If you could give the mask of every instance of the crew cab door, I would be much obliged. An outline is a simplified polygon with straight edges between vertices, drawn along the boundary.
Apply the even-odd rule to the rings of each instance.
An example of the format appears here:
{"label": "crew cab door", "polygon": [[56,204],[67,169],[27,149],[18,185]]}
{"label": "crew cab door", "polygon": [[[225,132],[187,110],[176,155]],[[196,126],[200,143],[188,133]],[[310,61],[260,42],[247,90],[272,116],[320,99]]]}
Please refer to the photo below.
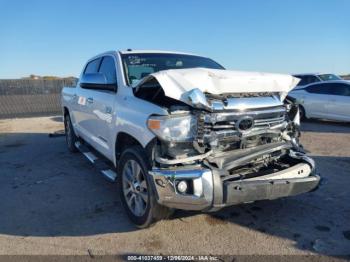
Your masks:
{"label": "crew cab door", "polygon": [[[76,95],[77,95],[76,102],[75,110],[73,112],[75,123],[75,127],[80,137],[89,142],[91,141],[93,128],[92,109],[93,96],[94,90],[82,88],[79,81],[77,86]],[[97,58],[89,62],[88,63],[85,68],[82,75],[86,74],[90,74],[97,73],[101,62],[101,58]]]}
{"label": "crew cab door", "polygon": [[106,78],[108,83],[115,83],[115,90],[106,90],[100,89],[92,90],[91,97],[91,111],[89,112],[90,116],[89,116],[92,125],[90,131],[93,137],[94,138],[92,142],[94,147],[104,155],[108,158],[112,160],[113,156],[113,152],[114,146],[113,142],[114,128],[116,115],[115,112],[115,108],[117,85],[116,68],[114,56],[108,55],[103,57],[102,58],[101,63],[99,67],[98,72],[104,74]]}

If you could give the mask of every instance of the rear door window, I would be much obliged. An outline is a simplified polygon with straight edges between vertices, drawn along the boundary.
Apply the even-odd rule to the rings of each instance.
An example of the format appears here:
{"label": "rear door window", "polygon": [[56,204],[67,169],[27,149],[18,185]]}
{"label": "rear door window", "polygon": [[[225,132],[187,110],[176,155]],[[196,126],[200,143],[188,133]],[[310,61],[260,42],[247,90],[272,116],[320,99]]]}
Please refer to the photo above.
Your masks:
{"label": "rear door window", "polygon": [[115,63],[113,57],[109,56],[104,56],[101,65],[99,69],[99,72],[104,74],[106,76],[107,82],[113,84],[117,82],[116,73],[116,68]]}
{"label": "rear door window", "polygon": [[84,75],[85,74],[97,73],[98,71],[99,66],[100,64],[101,58],[97,58],[97,59],[90,61],[87,65],[84,71]]}

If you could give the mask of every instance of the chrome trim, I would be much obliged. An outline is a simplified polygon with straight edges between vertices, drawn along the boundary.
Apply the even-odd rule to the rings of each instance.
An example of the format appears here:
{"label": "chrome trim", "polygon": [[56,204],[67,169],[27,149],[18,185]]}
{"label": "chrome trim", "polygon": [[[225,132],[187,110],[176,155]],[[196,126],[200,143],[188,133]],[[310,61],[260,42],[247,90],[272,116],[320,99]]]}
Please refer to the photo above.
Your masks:
{"label": "chrome trim", "polygon": [[215,111],[225,110],[225,107],[223,102],[219,100],[212,100],[210,101],[212,110]]}
{"label": "chrome trim", "polygon": [[230,98],[226,99],[226,103],[224,103],[224,109],[227,110],[246,110],[260,108],[274,107],[279,106],[283,106],[283,104],[279,98],[275,95],[272,96],[260,97],[244,97]]}
{"label": "chrome trim", "polygon": [[277,122],[272,125],[264,124],[266,125],[257,125],[251,129],[245,132],[241,132],[237,130],[233,127],[231,128],[227,128],[217,129],[213,126],[212,130],[207,133],[203,134],[203,137],[204,141],[209,141],[211,138],[216,137],[220,140],[221,139],[229,137],[234,137],[241,138],[245,138],[258,135],[267,134],[278,134],[289,125],[286,121],[280,122],[282,123]]}
{"label": "chrome trim", "polygon": [[280,124],[284,122],[285,121],[285,117],[284,116],[282,117],[273,118],[265,119],[258,119],[254,120],[254,125],[258,128],[260,128],[264,126],[270,128],[268,127],[272,127],[274,125]]}
{"label": "chrome trim", "polygon": [[83,152],[84,156],[92,163],[94,163],[97,158],[95,155],[90,152]]}
{"label": "chrome trim", "polygon": [[284,115],[283,117],[274,118],[264,119],[257,119],[255,120],[255,124],[259,124],[265,122],[269,122],[284,121],[285,119]]}
{"label": "chrome trim", "polygon": [[187,96],[190,102],[194,107],[199,108],[210,109],[206,96],[204,94],[200,89],[197,88],[190,90]]}
{"label": "chrome trim", "polygon": [[183,163],[196,161],[197,160],[201,160],[207,157],[213,153],[213,151],[211,150],[207,152],[208,153],[198,155],[185,158],[173,159],[168,159],[160,157],[156,157],[155,159],[158,163],[162,164],[166,164],[171,165]]}
{"label": "chrome trim", "polygon": [[[197,136],[198,141],[203,141],[200,143],[210,143],[217,139],[217,143],[224,139],[231,138],[236,140],[242,138],[262,134],[276,133],[287,127],[286,117],[286,108],[283,106],[279,106],[274,108],[267,108],[259,110],[245,111],[240,111],[204,113],[200,116],[199,121],[203,123],[203,124],[199,126],[199,132]],[[239,123],[245,119],[253,119],[253,125],[246,130],[239,129]]]}
{"label": "chrome trim", "polygon": [[[213,197],[213,176],[211,170],[207,169],[179,170],[158,169],[154,168],[149,173],[153,180],[157,194],[157,200],[159,204],[172,208],[175,208],[189,210],[204,210],[212,205]],[[182,194],[176,191],[176,181],[184,179],[188,181],[192,181],[194,194]]]}
{"label": "chrome trim", "polygon": [[314,160],[306,155],[305,153],[299,152],[292,150],[289,151],[289,156],[293,158],[299,159],[304,161],[308,163],[311,167],[311,172],[314,172],[316,168],[316,165]]}
{"label": "chrome trim", "polygon": [[[149,173],[152,179],[153,184],[157,194],[157,200],[159,204],[172,208],[188,210],[207,211],[213,210],[214,191],[224,189],[214,187],[213,173],[210,169],[174,170],[153,168]],[[260,199],[255,190],[255,183],[266,183],[266,188],[275,186],[274,184],[282,183],[286,186],[284,191],[276,191],[272,196],[275,198],[285,196],[293,195],[291,189],[288,184],[298,180],[300,184],[306,182],[317,179],[311,188],[302,191],[305,192],[309,191],[317,185],[319,181],[319,177],[315,174],[314,161],[302,153],[290,150],[291,156],[299,159],[304,160],[305,164],[300,163],[282,171],[254,178],[231,182],[245,189],[242,191],[230,191],[231,199],[235,199],[234,203],[228,202],[217,205],[218,209],[228,205],[243,203],[249,200],[254,201]],[[182,194],[178,192],[176,188],[176,182],[185,179],[193,182],[193,194]],[[231,194],[240,194],[232,198]],[[304,165],[309,164],[309,169]]]}
{"label": "chrome trim", "polygon": [[[93,165],[98,158],[92,153],[92,152],[88,151],[89,152],[82,152],[83,156],[84,155]],[[75,146],[80,152],[80,149],[82,145],[79,141],[76,141]]]}
{"label": "chrome trim", "polygon": [[205,115],[204,114],[204,118],[205,122],[213,123],[223,121],[228,121],[232,120],[233,121],[238,117],[244,115],[250,116],[254,116],[266,114],[281,113],[286,113],[286,109],[283,107],[277,107],[279,108],[267,109],[258,110],[246,111],[239,111],[223,112],[219,112],[209,113]]}
{"label": "chrome trim", "polygon": [[117,177],[117,173],[110,169],[106,169],[108,170],[101,170],[101,173],[108,179],[112,181],[116,181]]}
{"label": "chrome trim", "polygon": [[[239,118],[235,124],[235,128],[242,133],[245,133],[250,131],[254,128],[255,122],[255,120],[250,116],[244,116],[240,118]],[[247,121],[247,124],[242,126],[240,125],[245,121]]]}
{"label": "chrome trim", "polygon": [[259,126],[254,128],[248,132],[242,134],[242,137],[246,137],[258,135],[265,134],[279,134],[281,129],[285,129],[288,124],[284,122],[280,123],[270,127],[263,127]]}

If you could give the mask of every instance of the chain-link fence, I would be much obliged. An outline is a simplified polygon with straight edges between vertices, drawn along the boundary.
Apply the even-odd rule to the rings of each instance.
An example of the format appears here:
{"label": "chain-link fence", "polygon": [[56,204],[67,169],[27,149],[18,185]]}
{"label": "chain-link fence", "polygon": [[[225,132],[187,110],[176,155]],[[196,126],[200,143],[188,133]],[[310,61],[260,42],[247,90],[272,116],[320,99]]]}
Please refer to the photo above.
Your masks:
{"label": "chain-link fence", "polygon": [[5,80],[0,80],[0,118],[9,118],[33,116],[37,116],[52,115],[61,113],[60,97],[61,89],[65,86],[75,86],[77,80],[73,78],[67,79],[44,80],[42,79],[37,80],[27,79]]}

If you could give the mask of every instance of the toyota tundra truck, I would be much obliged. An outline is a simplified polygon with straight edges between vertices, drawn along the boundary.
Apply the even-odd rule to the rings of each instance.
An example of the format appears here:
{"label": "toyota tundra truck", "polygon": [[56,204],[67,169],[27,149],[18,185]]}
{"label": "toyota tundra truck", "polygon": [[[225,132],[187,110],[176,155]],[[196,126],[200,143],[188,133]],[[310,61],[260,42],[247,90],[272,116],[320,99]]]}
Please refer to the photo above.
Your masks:
{"label": "toyota tundra truck", "polygon": [[228,206],[295,195],[311,191],[318,187],[320,177],[316,174],[314,161],[306,155],[299,141],[299,115],[298,106],[292,98],[288,97],[288,92],[298,84],[299,79],[289,75],[225,70],[223,66],[209,58],[186,53],[129,49],[125,51],[111,51],[95,56],[86,62],[76,87],[63,87],[62,100],[67,147],[72,152],[80,151],[110,180],[115,181],[124,207],[130,219],[139,227],[146,227],[159,220],[166,218],[176,209],[212,212]]}

